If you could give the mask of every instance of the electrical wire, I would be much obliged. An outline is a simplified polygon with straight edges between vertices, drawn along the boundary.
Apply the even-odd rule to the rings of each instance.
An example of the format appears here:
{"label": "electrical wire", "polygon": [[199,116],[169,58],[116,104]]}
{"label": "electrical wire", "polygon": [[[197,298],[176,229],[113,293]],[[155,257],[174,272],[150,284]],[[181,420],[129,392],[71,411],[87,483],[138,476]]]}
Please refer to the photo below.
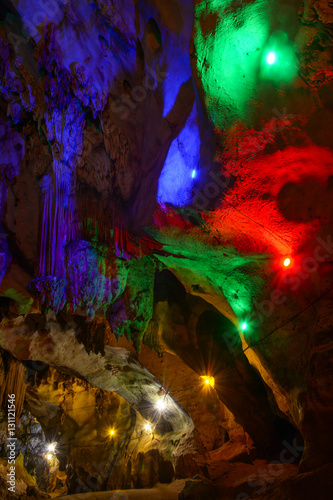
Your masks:
{"label": "electrical wire", "polygon": [[224,200],[225,202],[235,210],[242,215],[261,227],[277,240],[281,243],[290,251],[290,246],[285,239],[280,236],[277,235],[267,228],[262,224],[240,210],[234,205],[225,199]]}
{"label": "electrical wire", "polygon": [[200,383],[199,383],[195,385],[184,389],[178,390],[168,391],[167,394],[170,394],[182,392],[193,389],[201,385]]}
{"label": "electrical wire", "polygon": [[239,357],[240,355],[244,353],[249,349],[256,345],[257,345],[262,342],[267,338],[274,334],[274,333],[282,328],[291,322],[302,314],[307,310],[309,309],[327,295],[333,290],[333,286],[332,286],[322,294],[300,311],[283,323],[281,325],[270,332],[262,338],[257,341],[250,344],[246,349],[242,350],[242,353],[235,357],[235,359]]}

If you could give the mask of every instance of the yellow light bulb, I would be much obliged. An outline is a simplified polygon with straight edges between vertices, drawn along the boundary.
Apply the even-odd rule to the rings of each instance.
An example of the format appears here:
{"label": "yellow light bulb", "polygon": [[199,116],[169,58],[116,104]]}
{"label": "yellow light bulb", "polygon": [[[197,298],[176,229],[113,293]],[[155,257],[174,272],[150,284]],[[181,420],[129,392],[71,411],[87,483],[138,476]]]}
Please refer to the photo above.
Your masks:
{"label": "yellow light bulb", "polygon": [[204,381],[207,387],[208,384],[209,385],[212,387],[214,387],[215,383],[215,381],[214,377],[205,375],[206,376],[201,376],[202,379],[204,379]]}

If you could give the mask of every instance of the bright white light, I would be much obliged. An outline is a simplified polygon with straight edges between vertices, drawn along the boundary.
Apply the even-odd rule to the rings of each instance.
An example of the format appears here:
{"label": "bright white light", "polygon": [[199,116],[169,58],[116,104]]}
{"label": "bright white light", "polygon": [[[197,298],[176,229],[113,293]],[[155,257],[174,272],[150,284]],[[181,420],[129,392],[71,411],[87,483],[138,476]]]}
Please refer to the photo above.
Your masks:
{"label": "bright white light", "polygon": [[46,456],[47,460],[50,460],[48,461],[52,460],[53,456],[52,454],[47,454]]}
{"label": "bright white light", "polygon": [[160,399],[156,404],[156,408],[160,411],[161,411],[165,410],[166,406],[167,406],[164,400],[162,399]]}
{"label": "bright white light", "polygon": [[194,179],[196,176],[196,170],[193,170],[192,173],[192,178]]}
{"label": "bright white light", "polygon": [[244,321],[244,323],[242,323],[241,328],[244,332],[247,328],[247,325]]}
{"label": "bright white light", "polygon": [[150,423],[147,422],[144,427],[146,431],[150,433],[152,432],[152,428],[150,424]]}
{"label": "bright white light", "polygon": [[276,61],[277,57],[276,59],[276,54],[273,52],[269,52],[267,56],[267,62],[269,65],[273,65]]}
{"label": "bright white light", "polygon": [[47,446],[47,451],[51,453],[54,453],[56,448],[56,443],[52,443]]}
{"label": "bright white light", "polygon": [[203,382],[207,385],[205,386],[211,385],[209,386],[214,387],[215,383],[215,381],[214,377],[206,375],[204,375],[200,377],[205,381]]}

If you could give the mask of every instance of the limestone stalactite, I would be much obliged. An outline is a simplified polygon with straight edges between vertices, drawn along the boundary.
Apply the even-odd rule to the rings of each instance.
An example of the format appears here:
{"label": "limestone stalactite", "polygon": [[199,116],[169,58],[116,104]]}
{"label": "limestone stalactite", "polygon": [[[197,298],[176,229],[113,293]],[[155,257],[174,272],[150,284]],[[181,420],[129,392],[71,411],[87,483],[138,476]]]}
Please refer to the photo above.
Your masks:
{"label": "limestone stalactite", "polygon": [[[91,492],[128,487],[130,496],[151,487],[151,497],[166,495],[185,498],[258,498],[270,500],[329,498],[331,487],[332,416],[332,320],[333,116],[332,3],[324,0],[237,0],[49,0],[2,0],[0,7],[0,346],[8,362],[0,363],[1,400],[3,410],[11,390],[17,397],[17,454],[19,496]],[[2,474],[7,447],[6,414],[0,413],[0,495],[7,495]],[[156,482],[173,482],[168,489],[153,487]],[[272,459],[282,471],[272,478]],[[85,446],[94,462],[84,459]]]}

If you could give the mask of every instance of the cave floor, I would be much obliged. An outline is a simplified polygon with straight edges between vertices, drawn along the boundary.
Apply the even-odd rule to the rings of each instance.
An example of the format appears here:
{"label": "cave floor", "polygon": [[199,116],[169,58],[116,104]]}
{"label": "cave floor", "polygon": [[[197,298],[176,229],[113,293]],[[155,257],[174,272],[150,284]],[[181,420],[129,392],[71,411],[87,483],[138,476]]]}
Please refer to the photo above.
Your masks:
{"label": "cave floor", "polygon": [[66,500],[119,500],[178,500],[178,495],[184,487],[186,480],[177,480],[168,485],[158,484],[153,488],[149,489],[137,489],[100,492],[95,492],[71,495],[63,497],[56,497],[59,498],[66,498]]}
{"label": "cave floor", "polygon": [[[290,479],[297,475],[297,466],[290,464],[272,464],[264,460],[255,460],[252,465],[240,462],[231,463],[223,460],[213,459],[207,463],[209,471],[209,475],[220,492],[221,498],[228,500],[235,499],[238,495],[243,494],[245,498],[255,498],[259,495],[261,495],[273,486],[277,486],[279,482]],[[69,500],[87,500],[91,499],[102,500],[139,500],[143,499],[156,500],[178,500],[178,495],[183,489],[187,480],[177,480],[167,485],[157,483],[154,488],[148,489],[138,489],[85,493],[71,495],[55,498],[65,498]]]}

